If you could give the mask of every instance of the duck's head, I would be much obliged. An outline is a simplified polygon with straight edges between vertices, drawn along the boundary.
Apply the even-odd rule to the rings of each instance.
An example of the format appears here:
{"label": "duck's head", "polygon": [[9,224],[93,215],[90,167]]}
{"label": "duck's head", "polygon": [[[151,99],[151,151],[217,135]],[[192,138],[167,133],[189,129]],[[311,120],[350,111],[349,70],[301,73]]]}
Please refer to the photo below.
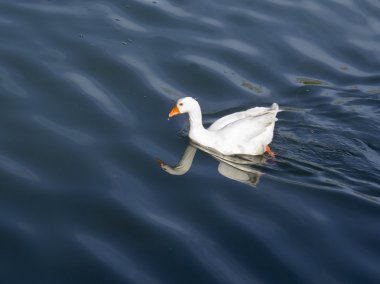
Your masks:
{"label": "duck's head", "polygon": [[186,97],[179,99],[176,104],[172,109],[170,113],[169,112],[169,117],[172,117],[179,114],[193,112],[191,111],[199,110],[199,105],[197,101],[194,98],[190,97]]}

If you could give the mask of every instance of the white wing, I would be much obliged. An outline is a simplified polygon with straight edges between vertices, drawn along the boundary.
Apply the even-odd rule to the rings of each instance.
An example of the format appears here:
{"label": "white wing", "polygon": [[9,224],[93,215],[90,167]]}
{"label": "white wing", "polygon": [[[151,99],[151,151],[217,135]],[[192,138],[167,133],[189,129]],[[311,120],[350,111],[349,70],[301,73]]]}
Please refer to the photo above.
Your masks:
{"label": "white wing", "polygon": [[233,122],[225,126],[217,131],[221,134],[226,137],[232,137],[241,138],[244,140],[250,140],[256,136],[260,135],[265,131],[267,127],[271,126],[276,120],[276,113],[270,112],[257,116],[250,116]]}
{"label": "white wing", "polygon": [[277,104],[273,104],[271,108],[261,107],[257,107],[249,109],[245,111],[237,112],[223,117],[215,121],[208,129],[209,130],[213,131],[221,129],[230,124],[236,121],[242,120],[249,117],[254,117],[263,115],[272,112],[277,113],[278,109],[278,105]]}

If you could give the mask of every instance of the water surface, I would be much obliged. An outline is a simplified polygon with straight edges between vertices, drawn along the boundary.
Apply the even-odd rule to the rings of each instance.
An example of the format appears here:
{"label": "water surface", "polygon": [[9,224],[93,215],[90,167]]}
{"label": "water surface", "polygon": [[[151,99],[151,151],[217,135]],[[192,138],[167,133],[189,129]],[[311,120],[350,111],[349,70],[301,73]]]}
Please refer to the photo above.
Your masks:
{"label": "water surface", "polygon": [[[4,1],[0,2],[0,234],[0,278],[2,283],[380,283],[380,241],[380,171],[379,139],[380,127],[380,5],[377,1],[365,0],[360,2],[331,0],[211,1],[164,0],[152,1]],[[269,106],[275,101],[286,111],[279,113],[272,147],[277,159],[251,166],[261,174],[254,185],[231,178],[231,168],[224,166],[220,175],[220,161],[198,150],[186,175],[169,175],[156,164],[157,157],[174,166],[188,145],[186,116],[167,121],[167,115],[175,100],[184,96],[193,96],[201,103],[206,125],[223,115],[255,106]]]}

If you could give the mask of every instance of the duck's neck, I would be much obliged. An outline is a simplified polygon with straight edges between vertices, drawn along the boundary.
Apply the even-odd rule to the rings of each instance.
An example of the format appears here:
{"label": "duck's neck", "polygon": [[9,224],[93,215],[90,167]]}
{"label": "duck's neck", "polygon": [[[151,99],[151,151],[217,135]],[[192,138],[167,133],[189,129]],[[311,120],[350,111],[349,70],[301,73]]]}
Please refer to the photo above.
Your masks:
{"label": "duck's neck", "polygon": [[189,112],[189,115],[190,127],[195,129],[199,128],[203,128],[202,119],[202,115],[200,109],[199,110],[195,110],[191,112]]}
{"label": "duck's neck", "polygon": [[197,142],[201,143],[204,141],[202,141],[207,135],[207,131],[203,126],[202,119],[202,115],[200,107],[197,108],[187,114],[189,114],[190,128],[189,137],[193,140]]}

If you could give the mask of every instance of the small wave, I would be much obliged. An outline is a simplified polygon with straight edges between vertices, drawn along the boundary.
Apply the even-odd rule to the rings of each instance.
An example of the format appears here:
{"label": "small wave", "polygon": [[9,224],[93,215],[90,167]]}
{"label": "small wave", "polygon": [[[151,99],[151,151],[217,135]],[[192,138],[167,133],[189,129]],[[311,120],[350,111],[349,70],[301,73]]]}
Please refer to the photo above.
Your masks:
{"label": "small wave", "polygon": [[27,180],[31,182],[38,182],[40,179],[37,174],[30,169],[23,165],[21,163],[3,155],[0,155],[0,169],[1,169],[6,172],[16,176],[23,179]]}
{"label": "small wave", "polygon": [[246,92],[258,95],[265,95],[269,93],[269,90],[263,86],[252,82],[248,79],[245,78],[231,68],[223,64],[208,58],[202,56],[196,55],[187,54],[182,57],[191,62],[193,62],[205,67],[211,70],[227,80],[240,89]]}
{"label": "small wave", "polygon": [[146,283],[148,284],[161,283],[157,278],[150,275],[151,273],[148,269],[137,263],[136,258],[129,256],[126,252],[122,253],[120,250],[115,248],[111,245],[104,241],[92,236],[84,234],[78,234],[76,238],[82,246],[90,251],[94,255],[103,263],[104,263],[119,274],[127,281],[131,281],[134,283]]}

